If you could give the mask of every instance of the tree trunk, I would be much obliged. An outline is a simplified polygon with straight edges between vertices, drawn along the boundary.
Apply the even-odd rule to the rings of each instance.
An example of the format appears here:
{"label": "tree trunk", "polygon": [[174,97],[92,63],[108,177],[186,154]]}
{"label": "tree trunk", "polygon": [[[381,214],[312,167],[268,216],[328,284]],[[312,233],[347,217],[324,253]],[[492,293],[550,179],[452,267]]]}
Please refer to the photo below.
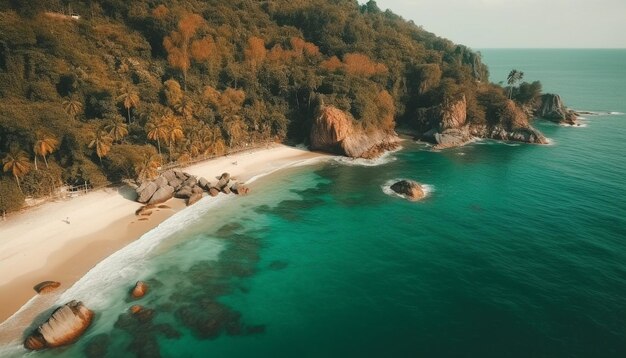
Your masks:
{"label": "tree trunk", "polygon": [[35,169],[38,170],[37,155],[35,152],[34,165],[35,163]]}
{"label": "tree trunk", "polygon": [[158,148],[159,156],[163,155],[161,153],[160,141],[157,135],[157,140]]}
{"label": "tree trunk", "polygon": [[128,121],[129,126],[131,123],[130,112],[130,108],[132,107],[128,106],[130,107],[127,107]]}
{"label": "tree trunk", "polygon": [[45,155],[43,155],[44,160],[46,165],[46,168],[49,168],[47,161],[47,159]]}
{"label": "tree trunk", "polygon": [[184,85],[184,90],[186,93],[187,89],[187,71],[185,70],[183,71]]}
{"label": "tree trunk", "polygon": [[18,176],[14,174],[14,177],[18,186],[18,188],[22,194],[24,194],[21,188],[21,187]]}

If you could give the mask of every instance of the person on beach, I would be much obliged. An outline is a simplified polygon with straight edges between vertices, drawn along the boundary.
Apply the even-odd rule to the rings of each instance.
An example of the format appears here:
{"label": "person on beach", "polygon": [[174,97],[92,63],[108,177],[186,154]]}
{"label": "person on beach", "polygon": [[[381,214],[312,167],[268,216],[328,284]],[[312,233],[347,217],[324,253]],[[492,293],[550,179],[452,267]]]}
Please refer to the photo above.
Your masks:
{"label": "person on beach", "polygon": [[70,224],[69,216],[68,218],[67,216],[65,222],[68,224]]}

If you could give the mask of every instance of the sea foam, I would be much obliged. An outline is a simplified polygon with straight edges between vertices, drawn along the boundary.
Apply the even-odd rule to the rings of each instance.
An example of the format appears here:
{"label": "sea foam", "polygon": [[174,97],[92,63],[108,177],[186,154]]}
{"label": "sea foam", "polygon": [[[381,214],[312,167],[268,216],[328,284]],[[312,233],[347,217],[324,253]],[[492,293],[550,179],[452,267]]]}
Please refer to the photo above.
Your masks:
{"label": "sea foam", "polygon": [[379,166],[387,164],[397,160],[397,158],[393,154],[403,149],[402,145],[397,148],[393,150],[387,151],[379,157],[374,159],[352,158],[341,156],[334,157],[334,161],[341,164],[355,166],[364,166],[368,167]]}

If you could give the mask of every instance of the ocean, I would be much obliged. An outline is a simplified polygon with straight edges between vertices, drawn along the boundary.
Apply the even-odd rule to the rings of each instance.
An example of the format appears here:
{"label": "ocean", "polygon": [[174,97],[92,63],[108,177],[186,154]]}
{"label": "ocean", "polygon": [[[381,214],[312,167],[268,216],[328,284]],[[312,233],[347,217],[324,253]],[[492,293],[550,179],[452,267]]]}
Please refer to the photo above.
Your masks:
{"label": "ocean", "polygon": [[[491,82],[502,81],[513,67],[524,72],[526,81],[541,80],[545,92],[559,93],[570,108],[596,113],[584,116],[581,127],[566,127],[538,120],[535,124],[551,141],[551,145],[529,145],[483,140],[464,147],[437,152],[407,139],[401,150],[374,161],[334,159],[324,163],[291,168],[258,179],[251,184],[253,193],[246,197],[206,198],[191,208],[178,213],[151,232],[104,261],[64,294],[59,303],[78,298],[97,313],[95,322],[79,342],[67,348],[28,354],[45,357],[408,357],[626,357],[626,173],[626,50],[486,50],[480,51],[491,72]],[[421,202],[409,202],[390,193],[387,185],[401,177],[427,184],[429,196]],[[128,292],[137,280],[147,280],[151,291],[141,300],[129,301]],[[154,310],[151,317],[141,321],[128,316],[128,308],[135,303]]]}

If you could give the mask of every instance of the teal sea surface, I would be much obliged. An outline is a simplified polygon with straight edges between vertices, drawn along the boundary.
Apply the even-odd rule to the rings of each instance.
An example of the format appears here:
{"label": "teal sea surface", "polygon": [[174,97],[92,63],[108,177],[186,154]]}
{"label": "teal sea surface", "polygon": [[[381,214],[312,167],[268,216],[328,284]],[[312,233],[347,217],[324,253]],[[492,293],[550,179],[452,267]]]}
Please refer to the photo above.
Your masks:
{"label": "teal sea surface", "polygon": [[[81,299],[98,313],[94,324],[77,344],[63,349],[28,355],[47,357],[375,357],[626,357],[626,158],[626,50],[482,50],[483,59],[490,67],[492,83],[502,81],[513,67],[524,72],[526,81],[541,80],[545,91],[559,93],[570,108],[598,113],[584,116],[581,127],[565,127],[538,120],[534,125],[551,139],[552,145],[528,145],[483,140],[464,147],[437,152],[407,139],[402,149],[375,162],[339,160],[288,169],[254,180],[250,197],[205,199],[98,265],[60,300]],[[421,202],[410,202],[389,193],[388,184],[398,178],[411,178],[427,185],[429,196]],[[128,300],[128,289],[139,279],[148,281],[152,290],[139,301]],[[131,318],[126,312],[133,303],[155,310],[141,319]]]}

